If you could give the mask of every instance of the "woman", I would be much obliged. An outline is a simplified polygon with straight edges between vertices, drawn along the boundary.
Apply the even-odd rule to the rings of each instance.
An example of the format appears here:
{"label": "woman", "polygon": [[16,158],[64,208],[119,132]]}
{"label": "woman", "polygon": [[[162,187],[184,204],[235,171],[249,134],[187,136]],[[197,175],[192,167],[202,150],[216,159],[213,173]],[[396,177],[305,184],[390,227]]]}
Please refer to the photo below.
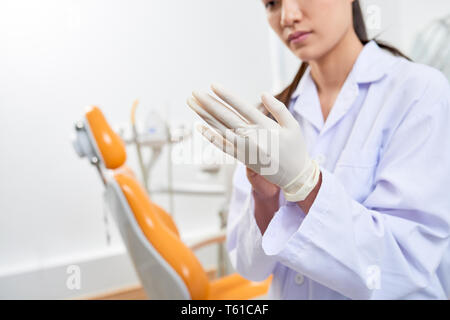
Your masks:
{"label": "woman", "polygon": [[[225,103],[203,92],[194,92],[187,104],[214,128],[202,127],[202,133],[213,143],[241,161],[235,173],[233,194],[229,214],[227,244],[231,259],[238,272],[248,279],[260,281],[274,274],[269,297],[279,299],[444,299],[450,296],[450,197],[447,190],[450,185],[450,89],[447,79],[439,72],[429,67],[411,62],[394,49],[367,39],[359,1],[345,0],[263,0],[270,25],[288,47],[303,63],[292,84],[278,96],[279,101],[267,94],[262,95],[263,104],[273,117],[266,117],[217,85],[211,88]],[[250,134],[258,129],[277,132],[278,149],[270,148]],[[249,160],[244,151],[245,147],[256,147],[269,161]],[[265,170],[265,164],[274,165],[277,170]]]}

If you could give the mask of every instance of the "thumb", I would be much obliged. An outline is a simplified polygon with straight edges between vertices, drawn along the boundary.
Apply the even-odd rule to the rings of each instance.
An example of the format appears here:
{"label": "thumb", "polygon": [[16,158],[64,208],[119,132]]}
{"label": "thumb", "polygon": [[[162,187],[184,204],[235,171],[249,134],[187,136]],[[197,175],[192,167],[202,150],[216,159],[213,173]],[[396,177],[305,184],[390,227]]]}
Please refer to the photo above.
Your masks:
{"label": "thumb", "polygon": [[248,177],[253,177],[259,174],[257,174],[257,173],[248,167],[246,167],[247,172],[246,173]]}
{"label": "thumb", "polygon": [[297,122],[288,109],[285,104],[280,101],[270,94],[266,93],[262,93],[261,99],[263,104],[266,108],[274,117],[279,124],[283,127],[290,127],[295,124],[297,124]]}

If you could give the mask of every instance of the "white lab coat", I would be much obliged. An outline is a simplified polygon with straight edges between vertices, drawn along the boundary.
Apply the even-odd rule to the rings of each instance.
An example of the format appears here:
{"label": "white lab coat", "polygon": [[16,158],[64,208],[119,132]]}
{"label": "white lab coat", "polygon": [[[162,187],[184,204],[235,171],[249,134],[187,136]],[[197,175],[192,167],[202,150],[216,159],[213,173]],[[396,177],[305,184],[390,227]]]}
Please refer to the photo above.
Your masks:
{"label": "white lab coat", "polygon": [[323,178],[320,190],[307,216],[295,203],[286,202],[280,192],[280,208],[275,214],[263,236],[256,224],[250,185],[245,174],[245,167],[239,163],[235,172],[227,231],[227,246],[232,263],[241,275],[252,280],[261,280],[273,274],[269,297],[278,299],[446,299],[450,294],[450,87],[448,81],[439,71],[392,55],[371,41],[363,49],[346,81],[325,123],[321,111],[317,91],[308,68],[292,98],[289,109],[301,125],[310,155],[319,162]]}

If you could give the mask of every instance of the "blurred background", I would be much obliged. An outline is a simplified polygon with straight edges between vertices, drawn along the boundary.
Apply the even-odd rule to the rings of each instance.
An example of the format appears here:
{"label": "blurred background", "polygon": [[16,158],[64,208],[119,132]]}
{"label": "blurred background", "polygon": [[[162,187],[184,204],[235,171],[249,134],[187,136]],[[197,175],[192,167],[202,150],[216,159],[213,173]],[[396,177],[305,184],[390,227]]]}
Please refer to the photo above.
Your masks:
{"label": "blurred background", "polygon": [[[152,199],[172,215],[185,242],[190,243],[219,231],[221,227],[220,211],[225,210],[233,164],[215,166],[207,163],[174,163],[172,153],[178,145],[201,137],[191,132],[193,122],[199,120],[184,103],[193,89],[208,89],[210,82],[220,82],[255,104],[262,91],[276,92],[288,84],[296,72],[300,62],[287,51],[267,24],[263,5],[257,0],[166,0],[162,1],[144,0],[1,0],[0,8],[0,299],[61,299],[88,296],[140,284],[113,219],[106,220],[102,183],[92,166],[78,158],[70,141],[74,125],[90,104],[99,106],[112,126],[126,141],[131,134],[130,118],[133,102],[139,98],[139,106],[136,110],[136,124],[139,130],[148,134],[160,132],[162,124],[174,132],[186,133],[189,138],[171,147],[163,146],[150,174],[149,189]],[[434,64],[449,76],[448,20],[450,5],[448,0],[367,0],[362,2],[370,35],[392,44],[417,61]],[[218,250],[213,247],[200,250],[196,254],[207,270],[217,270]],[[79,266],[82,272],[82,286],[74,290],[65,285],[70,265]],[[127,147],[129,165],[143,178],[135,147],[131,142]],[[148,158],[151,154],[150,148],[142,155]]]}

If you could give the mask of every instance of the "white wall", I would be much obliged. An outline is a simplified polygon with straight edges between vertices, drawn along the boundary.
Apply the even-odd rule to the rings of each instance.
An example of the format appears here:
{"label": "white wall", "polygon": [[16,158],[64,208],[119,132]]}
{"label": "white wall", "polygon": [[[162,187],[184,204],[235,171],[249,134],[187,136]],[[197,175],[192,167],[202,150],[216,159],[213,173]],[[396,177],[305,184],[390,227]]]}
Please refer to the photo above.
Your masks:
{"label": "white wall", "polygon": [[[191,121],[195,118],[184,102],[193,89],[205,88],[213,81],[220,81],[252,101],[260,92],[270,88],[271,80],[266,24],[263,7],[256,1],[226,0],[170,0],[159,1],[137,0],[2,0],[0,6],[0,277],[67,264],[121,251],[122,242],[113,226],[113,245],[107,248],[103,223],[102,186],[96,172],[88,163],[77,158],[69,141],[74,121],[79,119],[87,105],[96,104],[102,108],[111,124],[119,124],[128,121],[131,104],[138,97],[141,102],[140,115],[145,115],[146,108],[156,107],[173,122]],[[216,212],[221,203],[220,197],[190,199],[181,196],[177,203],[177,222],[183,234],[218,228]],[[178,179],[190,180],[195,174],[178,169],[175,173]],[[0,297],[7,297],[9,291],[0,285]],[[162,179],[165,171],[158,170],[155,178]],[[135,163],[134,151],[130,149],[131,162]],[[14,296],[27,293],[26,286]],[[169,105],[172,110],[161,110]]]}

